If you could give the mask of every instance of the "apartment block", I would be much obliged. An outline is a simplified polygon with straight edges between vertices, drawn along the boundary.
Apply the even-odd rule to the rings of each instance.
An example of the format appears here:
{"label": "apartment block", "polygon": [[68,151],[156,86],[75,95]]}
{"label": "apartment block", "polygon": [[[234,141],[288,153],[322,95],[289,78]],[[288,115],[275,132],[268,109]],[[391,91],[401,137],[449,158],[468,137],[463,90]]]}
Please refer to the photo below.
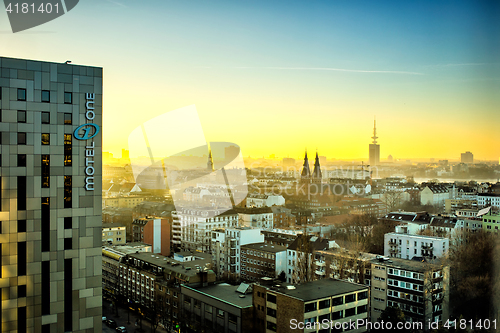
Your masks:
{"label": "apartment block", "polygon": [[426,326],[429,321],[443,323],[449,318],[449,282],[450,268],[444,264],[394,258],[380,257],[372,261],[371,272],[371,322],[377,321],[384,310],[389,306],[398,307],[403,311],[406,321],[417,322],[423,322]]}
{"label": "apartment block", "polygon": [[126,244],[126,228],[124,225],[117,223],[102,223],[102,242],[105,243],[115,245],[122,244]]}
{"label": "apartment block", "polygon": [[369,287],[349,282],[331,279],[322,279],[298,285],[281,285],[271,281],[253,284],[253,305],[255,312],[255,327],[257,332],[331,332],[354,332],[367,332],[364,326],[353,329],[348,325],[348,321],[367,320],[369,305]]}
{"label": "apartment block", "polygon": [[254,312],[252,303],[251,286],[246,284],[236,285],[232,285],[225,283],[206,285],[198,284],[181,285],[181,298],[182,316],[185,320],[187,332],[200,332],[237,333],[255,333],[253,316]]}
{"label": "apartment block", "polygon": [[266,244],[267,243],[254,243],[241,246],[241,279],[244,281],[258,281],[263,277],[276,278],[281,274],[285,274],[286,268],[286,252],[287,248],[283,246]]}
{"label": "apartment block", "polygon": [[384,235],[384,256],[407,259],[412,259],[415,257],[422,257],[430,259],[442,258],[447,256],[449,251],[449,238],[441,237],[418,235],[415,235],[400,233],[388,233]]}
{"label": "apartment block", "polygon": [[214,263],[214,271],[216,272],[218,279],[224,277],[239,280],[241,271],[241,263],[240,259],[241,253],[241,246],[248,244],[264,242],[264,235],[261,234],[261,229],[246,227],[237,227],[233,228],[222,228],[211,230],[211,247],[212,259]]}

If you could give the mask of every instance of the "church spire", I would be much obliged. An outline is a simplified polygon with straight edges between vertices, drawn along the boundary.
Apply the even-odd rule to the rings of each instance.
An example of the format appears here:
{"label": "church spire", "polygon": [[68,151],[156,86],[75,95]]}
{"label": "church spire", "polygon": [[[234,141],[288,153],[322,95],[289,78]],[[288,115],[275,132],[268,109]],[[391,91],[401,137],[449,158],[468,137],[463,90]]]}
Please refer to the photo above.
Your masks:
{"label": "church spire", "polygon": [[320,164],[319,159],[318,152],[316,152],[315,163],[314,165],[313,178],[316,182],[321,182],[322,176]]}
{"label": "church spire", "polygon": [[311,172],[310,172],[308,159],[307,155],[307,151],[306,149],[305,155],[303,167],[301,175],[303,179],[305,177],[309,177],[311,176]]}

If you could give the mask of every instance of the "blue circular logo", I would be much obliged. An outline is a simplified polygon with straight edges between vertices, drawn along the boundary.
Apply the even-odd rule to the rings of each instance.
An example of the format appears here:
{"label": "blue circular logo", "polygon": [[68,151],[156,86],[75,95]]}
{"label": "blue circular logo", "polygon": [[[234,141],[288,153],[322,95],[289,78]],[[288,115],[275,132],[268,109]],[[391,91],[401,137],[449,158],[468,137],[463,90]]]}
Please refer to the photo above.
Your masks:
{"label": "blue circular logo", "polygon": [[[97,124],[91,123],[87,123],[89,124],[85,124],[81,125],[75,129],[74,133],[74,137],[78,140],[87,140],[92,138],[98,134],[99,130],[99,126]],[[85,130],[83,136],[80,136],[79,131],[81,129]],[[91,136],[90,133],[91,127],[94,127],[94,132]]]}

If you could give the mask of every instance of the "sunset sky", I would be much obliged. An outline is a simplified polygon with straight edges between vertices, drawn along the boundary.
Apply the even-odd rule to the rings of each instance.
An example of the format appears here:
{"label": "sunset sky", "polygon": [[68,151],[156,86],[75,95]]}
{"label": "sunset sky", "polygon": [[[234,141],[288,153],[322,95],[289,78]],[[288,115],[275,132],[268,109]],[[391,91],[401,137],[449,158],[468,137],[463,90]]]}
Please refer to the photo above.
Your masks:
{"label": "sunset sky", "polygon": [[229,141],[240,145],[244,156],[301,157],[305,148],[331,158],[343,159],[366,158],[376,115],[382,161],[390,154],[397,158],[441,158],[458,159],[463,151],[472,151],[476,159],[499,161],[500,150],[500,2],[494,1],[328,1],[179,1],[85,0],[60,18],[36,28],[12,34],[5,11],[0,12],[0,56],[62,62],[69,60],[76,64],[104,67],[103,148],[119,157],[133,129],[155,116],[190,105],[196,105],[207,141]]}

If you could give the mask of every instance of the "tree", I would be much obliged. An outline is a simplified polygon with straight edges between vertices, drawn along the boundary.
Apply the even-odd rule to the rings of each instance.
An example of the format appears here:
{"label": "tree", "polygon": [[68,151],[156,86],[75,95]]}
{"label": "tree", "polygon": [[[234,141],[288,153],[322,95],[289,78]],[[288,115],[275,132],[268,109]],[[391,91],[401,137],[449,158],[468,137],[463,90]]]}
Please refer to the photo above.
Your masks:
{"label": "tree", "polygon": [[312,237],[304,233],[297,238],[297,243],[295,265],[292,276],[292,281],[296,283],[302,283],[309,282],[315,280],[315,266],[313,253],[311,244],[310,239]]}
{"label": "tree", "polygon": [[385,205],[387,213],[393,211],[398,208],[402,205],[403,201],[403,192],[401,191],[389,190],[384,193],[381,198],[381,200]]}
{"label": "tree", "polygon": [[391,324],[392,329],[386,329],[383,331],[389,333],[394,332],[399,332],[401,331],[396,329],[396,325],[401,322],[405,322],[405,317],[403,312],[400,308],[396,307],[385,307],[387,308],[383,311],[378,319],[379,322],[384,322],[385,327],[388,327],[387,323]]}
{"label": "tree", "polygon": [[467,319],[493,318],[495,314],[493,310],[493,296],[498,294],[499,281],[495,272],[497,258],[493,255],[499,248],[499,239],[490,233],[480,231],[473,233],[465,231],[458,235],[459,241],[450,250],[451,272],[451,288],[450,303],[454,305],[452,311],[455,317],[462,315]]}

